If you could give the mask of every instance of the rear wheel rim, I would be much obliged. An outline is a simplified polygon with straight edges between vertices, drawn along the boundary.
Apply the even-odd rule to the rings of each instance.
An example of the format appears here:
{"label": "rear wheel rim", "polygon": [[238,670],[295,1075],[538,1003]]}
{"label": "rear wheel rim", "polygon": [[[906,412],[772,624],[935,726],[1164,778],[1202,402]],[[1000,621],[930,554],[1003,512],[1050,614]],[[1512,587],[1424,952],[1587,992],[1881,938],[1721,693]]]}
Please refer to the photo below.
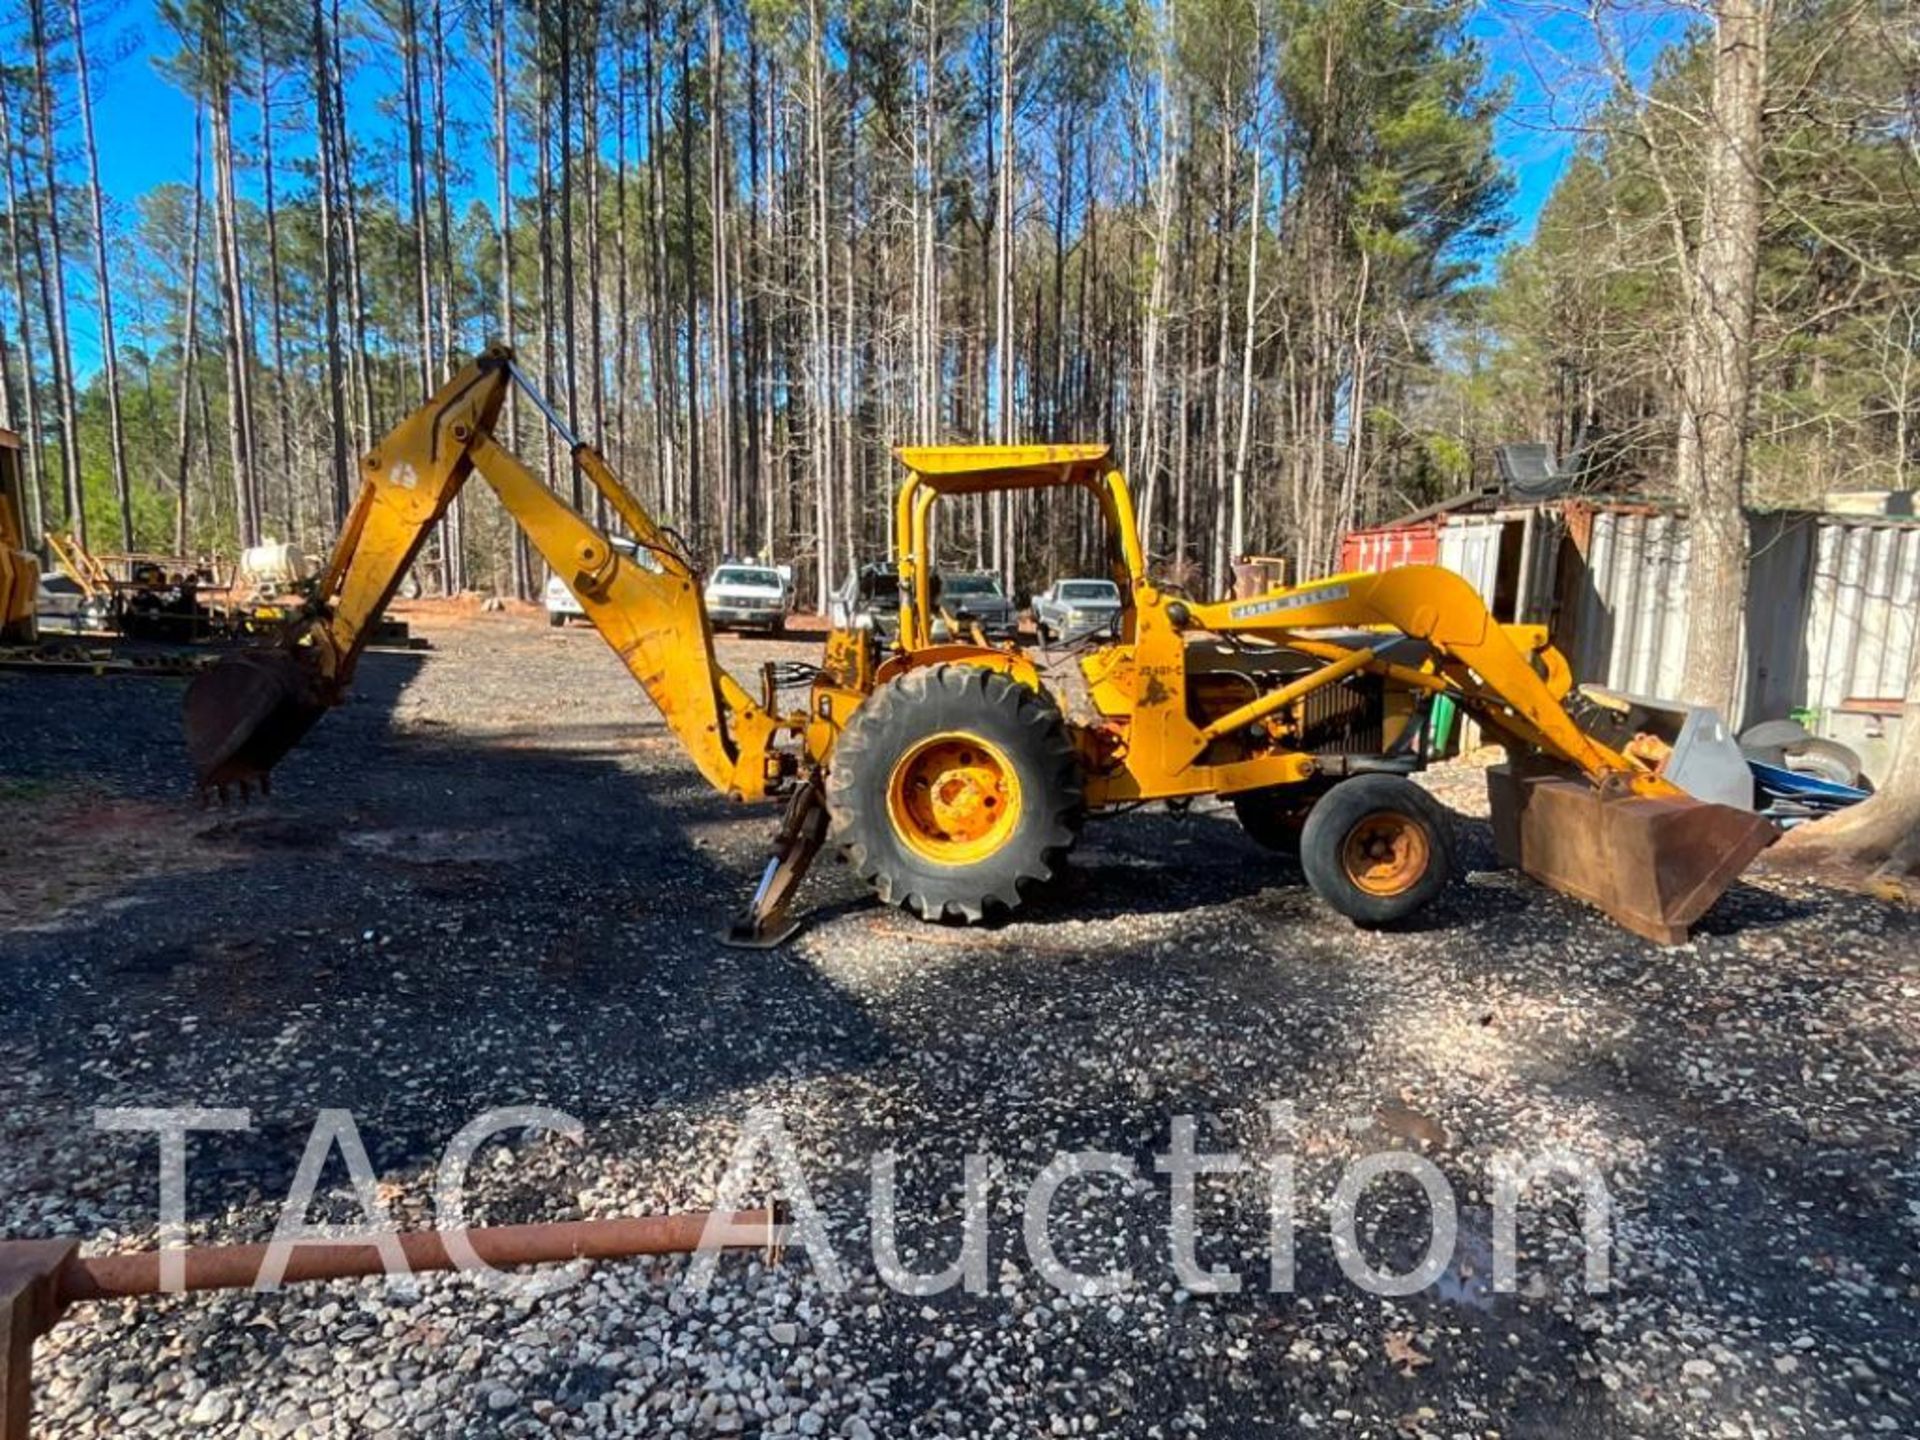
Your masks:
{"label": "rear wheel rim", "polygon": [[1425,828],[1413,817],[1395,812],[1380,812],[1363,817],[1347,834],[1341,852],[1342,867],[1349,880],[1364,893],[1377,896],[1399,896],[1414,887],[1427,872],[1432,860],[1432,846]]}
{"label": "rear wheel rim", "polygon": [[889,778],[887,799],[890,822],[900,841],[916,854],[935,863],[952,866],[975,864],[1000,850],[1017,828],[1023,804],[1019,777],[1002,749],[965,732],[942,732],[919,742],[900,758]]}

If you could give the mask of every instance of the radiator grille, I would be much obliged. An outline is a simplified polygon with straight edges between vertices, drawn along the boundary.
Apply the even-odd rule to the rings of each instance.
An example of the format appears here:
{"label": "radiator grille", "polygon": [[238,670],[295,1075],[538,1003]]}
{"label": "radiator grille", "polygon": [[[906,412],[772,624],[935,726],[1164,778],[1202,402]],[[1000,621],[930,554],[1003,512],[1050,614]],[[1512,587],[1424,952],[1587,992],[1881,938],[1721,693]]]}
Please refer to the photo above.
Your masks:
{"label": "radiator grille", "polygon": [[1308,693],[1301,702],[1302,750],[1315,754],[1379,755],[1384,749],[1384,682],[1380,676],[1364,675]]}

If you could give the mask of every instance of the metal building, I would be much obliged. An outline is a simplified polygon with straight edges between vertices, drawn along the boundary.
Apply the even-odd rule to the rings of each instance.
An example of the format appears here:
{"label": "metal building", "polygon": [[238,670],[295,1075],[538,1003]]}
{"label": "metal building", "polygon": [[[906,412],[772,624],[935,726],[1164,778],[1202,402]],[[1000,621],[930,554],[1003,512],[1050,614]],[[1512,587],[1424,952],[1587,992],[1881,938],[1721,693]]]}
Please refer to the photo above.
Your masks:
{"label": "metal building", "polygon": [[[1462,509],[1353,533],[1343,551],[1346,568],[1375,570],[1425,552],[1472,581],[1498,619],[1548,624],[1579,681],[1635,693],[1671,696],[1681,693],[1690,600],[1690,531],[1685,515],[1670,507],[1640,502],[1558,498],[1504,505],[1495,497],[1472,497]],[[1872,776],[1884,765],[1898,721],[1920,622],[1920,519],[1838,512],[1750,512],[1751,565],[1742,651],[1746,682],[1735,726],[1806,711],[1812,728],[1854,746]]]}

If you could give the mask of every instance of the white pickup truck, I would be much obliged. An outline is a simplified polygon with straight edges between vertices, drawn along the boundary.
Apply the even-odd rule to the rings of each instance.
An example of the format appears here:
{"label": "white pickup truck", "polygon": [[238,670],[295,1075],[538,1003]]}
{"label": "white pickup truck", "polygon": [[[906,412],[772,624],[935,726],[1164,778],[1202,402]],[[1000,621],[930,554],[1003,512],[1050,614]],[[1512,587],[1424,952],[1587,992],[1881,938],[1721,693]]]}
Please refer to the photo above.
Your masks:
{"label": "white pickup truck", "polygon": [[756,564],[726,563],[716,568],[704,589],[704,601],[712,628],[762,628],[775,635],[783,633],[792,598],[791,580],[780,569]]}
{"label": "white pickup truck", "polygon": [[1113,581],[1099,578],[1069,578],[1056,580],[1053,585],[1032,597],[1032,614],[1037,634],[1042,643],[1071,642],[1090,635],[1110,633],[1122,609],[1121,594]]}

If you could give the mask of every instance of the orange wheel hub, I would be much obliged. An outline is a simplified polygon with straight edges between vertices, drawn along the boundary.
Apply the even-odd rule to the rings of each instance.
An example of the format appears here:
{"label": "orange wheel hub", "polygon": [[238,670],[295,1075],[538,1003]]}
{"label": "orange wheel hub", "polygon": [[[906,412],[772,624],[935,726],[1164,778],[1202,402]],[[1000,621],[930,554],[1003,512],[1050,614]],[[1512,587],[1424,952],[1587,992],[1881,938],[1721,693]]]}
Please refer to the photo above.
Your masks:
{"label": "orange wheel hub", "polygon": [[1430,841],[1424,829],[1414,818],[1396,813],[1382,813],[1366,816],[1348,833],[1342,849],[1342,865],[1349,879],[1360,889],[1374,896],[1400,895],[1417,883],[1427,870],[1431,859]]}
{"label": "orange wheel hub", "polygon": [[945,733],[922,741],[901,758],[889,779],[888,810],[896,833],[912,850],[937,863],[955,865],[973,864],[997,851],[1017,827],[1021,808],[1020,784],[1011,764],[997,747],[977,737],[961,733]]}

